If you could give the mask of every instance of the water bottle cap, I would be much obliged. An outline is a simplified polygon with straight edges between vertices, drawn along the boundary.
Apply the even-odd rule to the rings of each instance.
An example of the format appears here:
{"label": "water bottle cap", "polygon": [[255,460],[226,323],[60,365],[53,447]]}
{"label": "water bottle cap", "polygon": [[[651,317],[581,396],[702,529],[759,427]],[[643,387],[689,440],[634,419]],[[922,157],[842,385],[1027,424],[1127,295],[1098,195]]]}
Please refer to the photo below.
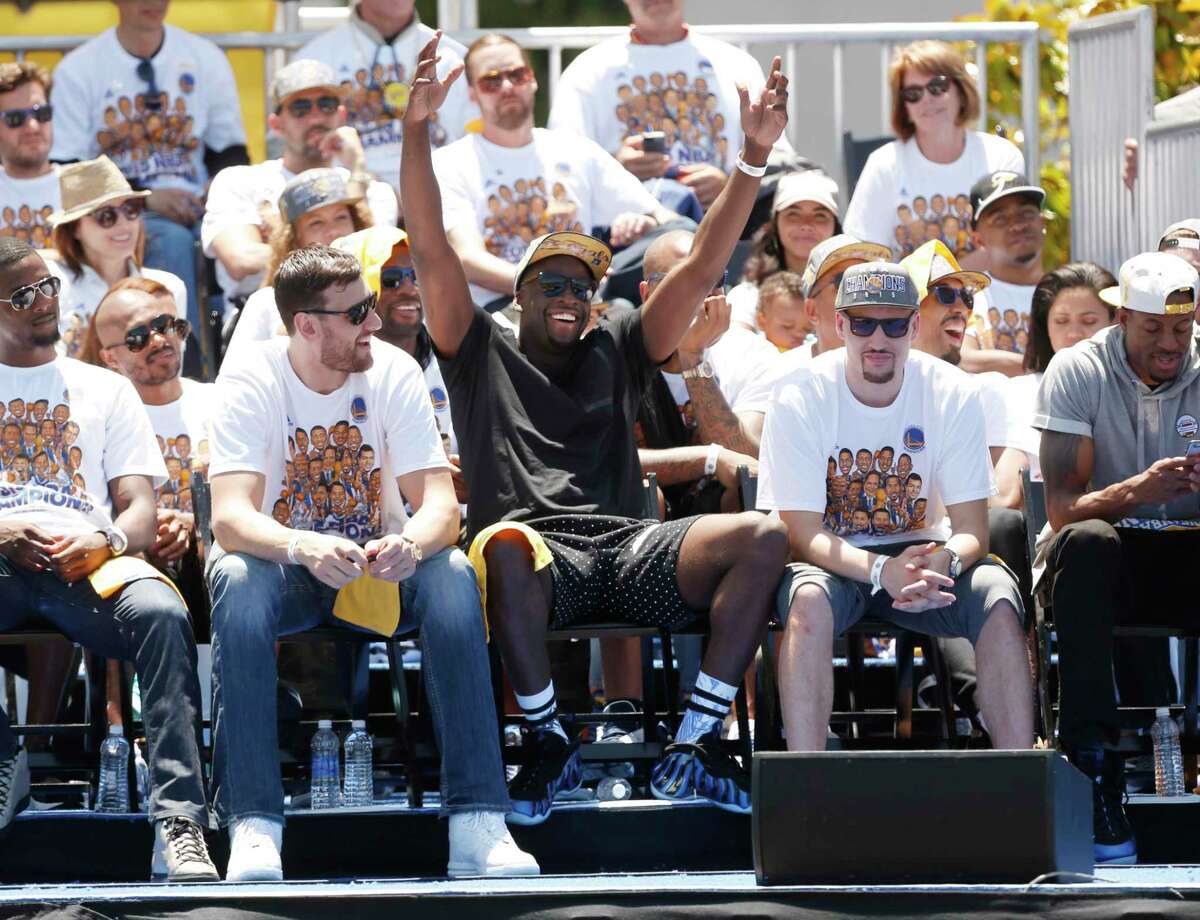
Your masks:
{"label": "water bottle cap", "polygon": [[328,719],[321,719],[318,723],[318,729],[321,730],[332,729],[332,720]]}
{"label": "water bottle cap", "polygon": [[352,720],[351,725],[352,729],[364,729],[365,731],[366,724],[365,720]]}
{"label": "water bottle cap", "polygon": [[618,783],[613,785],[611,792],[613,800],[623,800],[628,796],[629,790],[627,786],[623,783]]}
{"label": "water bottle cap", "polygon": [[109,736],[123,737],[123,726],[118,724],[114,724],[109,726],[108,732]]}
{"label": "water bottle cap", "polygon": [[1157,707],[1156,710],[1156,718],[1170,718],[1170,712],[1169,707]]}

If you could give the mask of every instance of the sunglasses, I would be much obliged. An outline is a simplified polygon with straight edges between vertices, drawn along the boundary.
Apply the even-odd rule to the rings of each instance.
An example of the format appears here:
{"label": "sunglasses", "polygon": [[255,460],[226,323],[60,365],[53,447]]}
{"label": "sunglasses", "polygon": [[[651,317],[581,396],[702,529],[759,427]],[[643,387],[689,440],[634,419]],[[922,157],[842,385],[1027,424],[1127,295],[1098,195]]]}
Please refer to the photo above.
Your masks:
{"label": "sunglasses", "polygon": [[511,83],[513,87],[523,87],[532,81],[534,75],[532,70],[527,64],[506,70],[499,70],[491,71],[476,78],[475,84],[479,90],[485,93],[495,93],[500,91],[505,80]]}
{"label": "sunglasses", "polygon": [[23,311],[31,308],[39,294],[48,299],[56,298],[60,290],[61,284],[59,277],[49,276],[40,280],[16,289],[12,292],[12,296],[8,299],[0,298],[0,302],[11,304],[14,311]]}
{"label": "sunglasses", "polygon": [[12,129],[19,129],[31,118],[42,124],[50,123],[53,115],[53,106],[49,104],[44,104],[22,109],[10,109],[0,113],[6,126]]}
{"label": "sunglasses", "polygon": [[[728,280],[728,271],[724,271],[718,283],[714,285],[707,296],[714,296],[723,295],[727,292]],[[667,272],[651,272],[645,279],[648,285],[655,285],[661,282],[666,276]]]}
{"label": "sunglasses", "polygon": [[927,84],[905,86],[901,91],[901,97],[907,103],[914,104],[920,101],[927,90],[932,97],[938,97],[944,94],[950,89],[951,81],[949,77],[944,75],[934,76]]}
{"label": "sunglasses", "polygon": [[302,118],[308,115],[313,109],[315,105],[318,110],[325,114],[332,114],[337,112],[341,103],[338,97],[325,95],[315,99],[309,98],[294,99],[287,103],[285,107],[291,116],[297,118]]}
{"label": "sunglasses", "polygon": [[897,339],[902,337],[908,332],[911,316],[884,319],[847,316],[851,331],[855,336],[866,338],[872,336],[877,328],[882,327],[885,335],[889,338]]}
{"label": "sunglasses", "polygon": [[845,272],[841,271],[831,276],[828,282],[819,286],[814,288],[808,295],[809,299],[814,299],[827,289],[832,288],[839,288],[844,276]]}
{"label": "sunglasses", "polygon": [[154,69],[148,58],[140,61],[135,71],[138,78],[147,84],[147,92],[144,97],[144,104],[146,109],[156,111],[162,107],[162,102],[160,98],[160,92],[157,86]]}
{"label": "sunglasses", "polygon": [[569,288],[575,298],[586,303],[590,301],[596,290],[595,282],[574,278],[568,278],[557,273],[541,272],[534,279],[547,297],[556,297],[561,295]]}
{"label": "sunglasses", "polygon": [[122,216],[127,220],[133,222],[141,218],[144,210],[144,200],[140,198],[132,198],[117,206],[107,206],[94,211],[89,215],[101,228],[106,229],[112,228],[117,222],[118,216]]}
{"label": "sunglasses", "polygon": [[363,324],[369,315],[376,307],[377,297],[374,293],[345,310],[299,309],[294,312],[322,315],[344,316],[351,324],[357,326]]}
{"label": "sunglasses", "polygon": [[969,311],[973,309],[974,299],[974,292],[965,288],[957,288],[946,285],[934,285],[929,288],[929,292],[934,295],[937,301],[944,306],[952,306],[956,300],[960,300],[965,308]]}
{"label": "sunglasses", "polygon": [[185,340],[191,330],[190,323],[186,320],[164,313],[153,318],[149,321],[132,327],[126,332],[123,342],[101,346],[105,348],[114,348],[122,344],[132,353],[141,352],[148,344],[153,334],[165,336],[169,333],[181,341]]}
{"label": "sunglasses", "polygon": [[385,269],[381,272],[380,284],[382,289],[393,289],[402,287],[406,282],[410,282],[415,287],[420,287],[417,280],[415,268],[409,267],[396,267]]}

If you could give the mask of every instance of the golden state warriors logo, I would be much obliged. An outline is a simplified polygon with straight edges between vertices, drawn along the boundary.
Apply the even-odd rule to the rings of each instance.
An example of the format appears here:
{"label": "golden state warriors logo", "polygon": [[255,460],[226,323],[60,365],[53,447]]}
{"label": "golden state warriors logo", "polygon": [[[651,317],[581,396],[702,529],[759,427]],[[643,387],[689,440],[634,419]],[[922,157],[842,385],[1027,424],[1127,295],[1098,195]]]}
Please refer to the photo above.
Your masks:
{"label": "golden state warriors logo", "polygon": [[910,426],[905,431],[903,435],[903,442],[906,449],[915,452],[919,452],[925,449],[926,444],[923,429],[917,426]]}
{"label": "golden state warriors logo", "polygon": [[355,396],[352,401],[351,406],[351,417],[356,422],[364,422],[367,418],[367,410],[364,397],[359,396]]}

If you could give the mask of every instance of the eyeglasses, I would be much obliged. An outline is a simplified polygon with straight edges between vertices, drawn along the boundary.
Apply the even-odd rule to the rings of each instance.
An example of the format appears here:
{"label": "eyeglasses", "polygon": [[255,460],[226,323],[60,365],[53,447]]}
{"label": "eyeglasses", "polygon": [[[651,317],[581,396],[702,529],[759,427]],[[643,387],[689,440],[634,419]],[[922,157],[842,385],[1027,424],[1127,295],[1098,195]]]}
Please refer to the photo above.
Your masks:
{"label": "eyeglasses", "polygon": [[507,79],[515,89],[521,87],[531,82],[534,76],[531,68],[527,64],[505,70],[497,70],[491,71],[476,78],[475,83],[478,90],[489,94],[499,92]]}
{"label": "eyeglasses", "polygon": [[[714,285],[707,296],[725,295],[728,284],[728,273],[726,270],[718,283]],[[653,272],[646,276],[646,280],[647,284],[652,286],[661,282],[666,276],[667,272]]]}
{"label": "eyeglasses", "polygon": [[122,344],[132,353],[140,352],[147,346],[153,334],[164,335],[170,334],[181,341],[186,339],[192,328],[187,320],[163,313],[153,318],[149,321],[132,327],[126,332],[123,342],[101,346],[105,348],[115,348]]}
{"label": "eyeglasses", "polygon": [[11,129],[19,129],[31,118],[42,124],[50,123],[53,115],[53,106],[48,103],[27,108],[6,110],[0,113],[6,126]]}
{"label": "eyeglasses", "polygon": [[332,114],[337,112],[341,102],[336,96],[324,95],[315,99],[309,98],[294,99],[288,102],[285,107],[291,116],[297,118],[302,118],[308,115],[313,109],[315,105],[318,110],[325,114]]}
{"label": "eyeglasses", "polygon": [[927,90],[932,97],[937,97],[943,95],[950,89],[951,79],[943,74],[934,77],[927,83],[923,85],[911,85],[903,87],[901,91],[901,97],[907,103],[914,104],[920,101]]}
{"label": "eyeglasses", "polygon": [[0,298],[0,302],[11,304],[14,311],[24,311],[31,308],[39,294],[48,299],[56,298],[60,290],[61,284],[59,277],[49,276],[40,280],[13,290],[11,297],[7,299]]}
{"label": "eyeglasses", "polygon": [[410,282],[415,287],[420,287],[417,280],[415,268],[409,267],[396,267],[382,270],[380,281],[382,289],[393,289],[402,287],[406,282]]}
{"label": "eyeglasses", "polygon": [[814,287],[807,297],[814,300],[822,292],[830,288],[839,288],[845,273],[844,270],[830,277],[828,282],[817,287]]}
{"label": "eyeglasses", "polygon": [[93,212],[89,215],[102,229],[109,229],[117,223],[118,215],[122,216],[127,220],[133,222],[141,218],[144,210],[144,200],[140,198],[132,198],[116,206],[106,206]]}
{"label": "eyeglasses", "polygon": [[162,107],[162,102],[160,98],[160,92],[157,86],[154,69],[149,59],[141,59],[135,71],[138,78],[147,84],[147,91],[143,100],[146,109],[156,111]]}
{"label": "eyeglasses", "polygon": [[929,288],[929,293],[933,294],[938,302],[945,306],[951,306],[960,299],[964,307],[969,311],[973,309],[974,299],[974,292],[966,288],[957,288],[946,285],[934,285]]}
{"label": "eyeglasses", "polygon": [[576,299],[589,303],[596,289],[594,282],[575,278],[568,278],[557,273],[541,272],[534,279],[547,297],[556,297],[561,295],[569,288]]}
{"label": "eyeglasses", "polygon": [[325,315],[344,316],[351,324],[357,326],[363,324],[369,315],[376,307],[377,297],[374,293],[345,310],[300,309],[293,312]]}
{"label": "eyeglasses", "polygon": [[889,338],[901,338],[908,332],[911,316],[882,319],[867,317],[857,317],[846,315],[851,331],[855,336],[866,338],[872,336],[877,328],[882,327],[885,335]]}

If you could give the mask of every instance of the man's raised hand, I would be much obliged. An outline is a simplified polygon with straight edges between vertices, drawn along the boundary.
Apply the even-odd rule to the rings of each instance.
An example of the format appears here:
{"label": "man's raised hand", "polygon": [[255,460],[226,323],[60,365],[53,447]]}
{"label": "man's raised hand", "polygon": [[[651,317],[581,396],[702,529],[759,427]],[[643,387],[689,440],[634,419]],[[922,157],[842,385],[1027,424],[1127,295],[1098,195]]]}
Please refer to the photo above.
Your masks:
{"label": "man's raised hand", "polygon": [[781,73],[781,58],[777,55],[773,61],[763,89],[756,100],[751,100],[748,89],[742,85],[737,86],[740,103],[742,129],[747,142],[769,148],[779,139],[787,123],[788,78]]}
{"label": "man's raised hand", "polygon": [[427,120],[444,103],[450,87],[463,72],[465,66],[461,63],[457,65],[440,81],[437,76],[436,68],[440,58],[437,54],[437,48],[443,33],[439,30],[420,52],[410,88],[410,92],[404,117],[405,122],[414,124]]}

